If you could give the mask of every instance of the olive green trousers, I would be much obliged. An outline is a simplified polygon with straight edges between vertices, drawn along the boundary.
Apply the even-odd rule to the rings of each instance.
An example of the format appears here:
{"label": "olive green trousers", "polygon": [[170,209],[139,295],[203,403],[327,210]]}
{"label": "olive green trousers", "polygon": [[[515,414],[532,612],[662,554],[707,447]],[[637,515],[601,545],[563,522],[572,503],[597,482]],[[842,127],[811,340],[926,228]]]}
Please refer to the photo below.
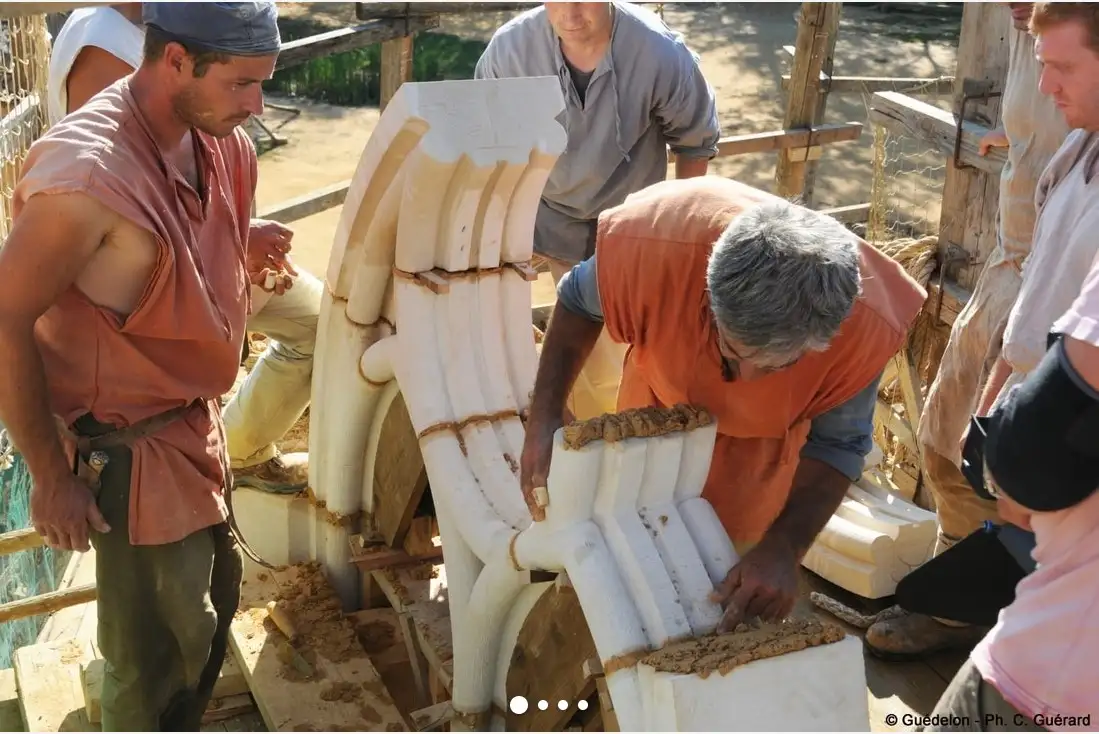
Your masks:
{"label": "olive green trousers", "polygon": [[[108,462],[101,473],[97,504],[111,530],[106,534],[91,533],[96,559],[99,646],[106,663],[101,697],[102,731],[198,731],[226,654],[230,623],[239,603],[242,568],[241,554],[226,522],[213,526],[166,545],[136,546],[129,543],[129,517],[132,453],[128,447],[107,448]],[[80,435],[93,436],[109,432],[113,428],[84,416],[73,427]]]}

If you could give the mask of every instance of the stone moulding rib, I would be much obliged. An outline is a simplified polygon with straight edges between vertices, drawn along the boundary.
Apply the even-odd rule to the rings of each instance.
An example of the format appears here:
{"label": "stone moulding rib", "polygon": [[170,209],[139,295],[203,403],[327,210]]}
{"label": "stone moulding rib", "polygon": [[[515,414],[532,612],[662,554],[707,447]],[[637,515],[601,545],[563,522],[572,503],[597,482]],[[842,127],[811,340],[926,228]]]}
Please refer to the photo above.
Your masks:
{"label": "stone moulding rib", "polygon": [[[530,317],[534,218],[548,174],[565,146],[565,132],[556,119],[565,106],[556,77],[403,84],[383,114],[355,173],[332,251],[319,327],[310,433],[311,477],[319,506],[341,515],[374,507],[374,463],[380,452],[381,425],[398,392],[402,394],[430,482],[443,544],[454,651],[453,728],[483,728],[508,705],[506,683],[515,640],[531,607],[531,570],[567,573],[592,633],[622,730],[647,730],[641,659],[670,643],[713,632],[722,612],[708,596],[738,558],[712,507],[701,496],[717,431],[710,416],[687,405],[604,416],[599,425],[571,425],[554,434],[545,521],[533,522],[520,492],[518,464],[538,359]],[[347,528],[330,526],[317,511],[313,550],[337,585],[350,592]],[[689,729],[699,722],[686,714],[674,723]],[[681,711],[692,711],[688,682]]]}

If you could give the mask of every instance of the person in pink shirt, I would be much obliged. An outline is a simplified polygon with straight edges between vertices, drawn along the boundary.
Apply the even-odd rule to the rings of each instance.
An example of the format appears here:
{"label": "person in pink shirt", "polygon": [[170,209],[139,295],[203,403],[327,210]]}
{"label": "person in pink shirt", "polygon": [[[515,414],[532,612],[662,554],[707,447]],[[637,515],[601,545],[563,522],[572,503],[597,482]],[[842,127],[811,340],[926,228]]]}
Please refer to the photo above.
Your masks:
{"label": "person in pink shirt", "polygon": [[[1023,380],[1004,392],[989,416],[977,420],[986,434],[984,455],[985,497],[995,499],[1002,520],[1035,533],[1037,569],[1017,585],[1014,602],[1000,612],[998,622],[974,649],[937,704],[925,731],[1014,731],[1029,730],[1092,731],[1099,725],[1099,556],[1099,257],[1092,257],[1091,268],[1073,304],[1053,323],[1047,352]],[[1074,129],[1039,184],[1039,226],[1050,240],[1035,247],[1065,247],[1077,237],[1093,238],[1099,224],[1099,3],[1038,3],[1030,24],[1037,39],[1036,53],[1043,66],[1040,88],[1054,100]]]}

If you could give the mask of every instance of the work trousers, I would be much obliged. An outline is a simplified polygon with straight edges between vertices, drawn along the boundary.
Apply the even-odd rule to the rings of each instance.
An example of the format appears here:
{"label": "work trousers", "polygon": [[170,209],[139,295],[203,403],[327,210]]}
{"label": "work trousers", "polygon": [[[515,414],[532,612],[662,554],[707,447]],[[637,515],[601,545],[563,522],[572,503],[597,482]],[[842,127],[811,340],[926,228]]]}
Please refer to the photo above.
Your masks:
{"label": "work trousers", "polygon": [[986,520],[997,521],[998,515],[995,502],[979,498],[960,470],[953,462],[932,449],[925,448],[923,458],[924,477],[935,500],[939,524],[939,531],[934,553],[937,556],[980,528]]}
{"label": "work trousers", "polygon": [[[568,400],[567,406],[577,420],[585,420],[616,411],[618,390],[627,346],[613,341],[604,327],[577,379]],[[555,285],[576,264],[543,256],[546,261]]]}
{"label": "work trousers", "polygon": [[1004,698],[995,687],[984,681],[971,659],[967,659],[942,695],[931,715],[931,724],[916,730],[930,732],[1038,732],[1047,730],[1036,725],[1030,717],[1022,714],[1008,702]]}
{"label": "work trousers", "polygon": [[[179,541],[164,545],[136,546],[129,543],[129,518],[132,453],[128,447],[107,448],[108,462],[103,469],[97,503],[111,530],[103,535],[92,530],[91,539],[96,552],[96,570],[99,648],[106,662],[101,697],[102,731],[198,731],[226,655],[230,624],[239,603],[242,568],[241,554],[226,522],[194,533]],[[73,426],[80,435],[95,436],[113,429],[85,416]]]}
{"label": "work trousers", "polygon": [[984,521],[997,518],[995,504],[978,498],[960,471],[960,442],[977,404],[991,368],[1001,351],[1001,344],[1007,321],[1022,282],[1018,265],[998,247],[990,256],[971,297],[954,324],[935,379],[929,389],[923,413],[918,428],[918,439],[923,457],[923,472],[935,500],[939,524],[939,541],[936,547],[936,555],[978,529]]}
{"label": "work trousers", "polygon": [[240,469],[264,463],[277,456],[276,443],[293,427],[310,403],[311,383],[319,315],[324,289],[323,282],[305,271],[300,271],[292,287],[281,295],[273,295],[248,319],[247,330],[265,334],[269,340],[267,348],[223,413],[232,469]]}

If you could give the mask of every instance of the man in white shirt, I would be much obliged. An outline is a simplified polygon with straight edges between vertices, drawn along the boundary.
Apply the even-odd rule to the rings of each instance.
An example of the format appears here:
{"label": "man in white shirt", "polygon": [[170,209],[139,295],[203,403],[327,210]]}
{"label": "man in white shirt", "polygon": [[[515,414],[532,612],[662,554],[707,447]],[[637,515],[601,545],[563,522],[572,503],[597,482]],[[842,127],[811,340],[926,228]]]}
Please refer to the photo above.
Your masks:
{"label": "man in white shirt", "polygon": [[[284,493],[300,492],[307,486],[308,458],[307,453],[281,454],[275,445],[293,426],[309,405],[315,343],[323,286],[319,279],[302,270],[278,281],[273,292],[253,286],[253,311],[247,329],[267,335],[270,344],[223,412],[235,486],[249,486],[269,492]],[[52,46],[47,85],[48,110],[51,125],[87,102],[99,92],[134,71],[141,64],[145,33],[142,21],[142,2],[78,9],[68,17]],[[288,250],[293,231],[276,222],[255,223],[251,234],[272,237]]]}
{"label": "man in white shirt", "polygon": [[[924,476],[935,499],[939,530],[935,552],[937,556],[997,516],[994,504],[978,498],[962,475],[960,445],[971,414],[988,412],[979,402],[987,368],[999,355],[1009,314],[1023,284],[1022,269],[1031,251],[1035,222],[1035,190],[1040,177],[1071,129],[1054,102],[1039,90],[1041,67],[1035,56],[1035,41],[1027,29],[1033,3],[1005,3],[1015,28],[1009,32],[1010,55],[1003,99],[1001,129],[990,132],[981,142],[982,155],[991,147],[1007,147],[1008,160],[1000,177],[998,241],[980,275],[974,292],[954,325],[918,429]],[[949,648],[970,649],[987,630],[919,614],[908,613],[877,622],[867,630],[865,640],[870,651],[892,660],[918,657]],[[1002,385],[1002,374],[994,371],[987,382]],[[1044,330],[1054,315],[1046,314]]]}

